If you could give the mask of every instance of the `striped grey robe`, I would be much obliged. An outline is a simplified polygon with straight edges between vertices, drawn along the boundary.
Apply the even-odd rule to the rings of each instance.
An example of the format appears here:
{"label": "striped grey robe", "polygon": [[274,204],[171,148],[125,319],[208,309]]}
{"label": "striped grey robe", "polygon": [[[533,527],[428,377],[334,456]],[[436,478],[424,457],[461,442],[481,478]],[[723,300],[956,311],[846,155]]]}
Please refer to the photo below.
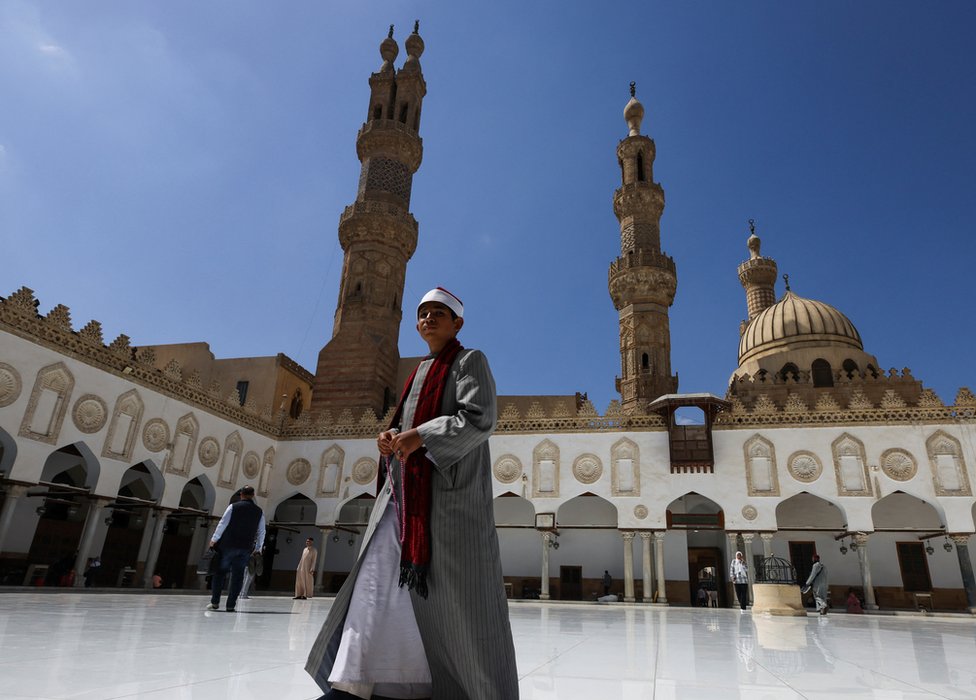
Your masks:
{"label": "striped grey robe", "polygon": [[[494,521],[490,458],[488,440],[496,423],[496,399],[494,382],[485,356],[478,350],[462,349],[450,370],[442,401],[442,416],[416,427],[436,466],[433,474],[430,523],[431,553],[427,600],[412,593],[411,598],[432,677],[434,700],[513,700],[518,698],[518,678]],[[304,667],[323,690],[327,688],[359,566],[358,561],[338,594]]]}

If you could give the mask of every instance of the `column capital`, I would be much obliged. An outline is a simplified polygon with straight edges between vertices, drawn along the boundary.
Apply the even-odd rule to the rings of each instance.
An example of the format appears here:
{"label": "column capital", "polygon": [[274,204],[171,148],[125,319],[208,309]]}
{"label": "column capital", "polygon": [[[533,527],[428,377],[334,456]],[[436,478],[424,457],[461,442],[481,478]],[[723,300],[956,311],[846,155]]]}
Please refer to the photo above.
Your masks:
{"label": "column capital", "polygon": [[632,541],[635,537],[636,532],[632,531],[621,531],[621,535],[624,541]]}
{"label": "column capital", "polygon": [[869,537],[871,533],[860,532],[852,534],[852,541],[858,545],[858,547],[862,547],[867,546]]}
{"label": "column capital", "polygon": [[760,535],[761,540],[765,542],[770,542],[775,538],[775,533],[769,532],[761,532]]}
{"label": "column capital", "polygon": [[549,544],[553,539],[554,535],[552,531],[547,530],[541,532],[544,543]]}
{"label": "column capital", "polygon": [[958,546],[967,546],[971,537],[973,533],[955,533],[947,535],[953,543]]}
{"label": "column capital", "polygon": [[665,539],[667,532],[666,530],[653,530],[653,535],[656,541],[661,542]]}
{"label": "column capital", "polygon": [[17,483],[8,483],[6,486],[6,498],[18,498],[24,495],[33,485]]}
{"label": "column capital", "polygon": [[751,543],[754,539],[755,535],[755,533],[742,533],[743,540],[747,545]]}
{"label": "column capital", "polygon": [[654,534],[653,531],[646,530],[642,530],[638,532],[638,533],[642,540],[647,541],[651,539]]}

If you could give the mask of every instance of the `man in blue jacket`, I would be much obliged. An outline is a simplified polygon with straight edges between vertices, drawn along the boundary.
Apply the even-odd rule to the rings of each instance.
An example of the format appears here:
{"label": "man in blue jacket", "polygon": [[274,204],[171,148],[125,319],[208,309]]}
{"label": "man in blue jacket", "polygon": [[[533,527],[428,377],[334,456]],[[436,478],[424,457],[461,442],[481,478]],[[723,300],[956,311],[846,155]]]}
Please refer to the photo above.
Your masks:
{"label": "man in blue jacket", "polygon": [[209,546],[217,550],[216,556],[219,560],[218,567],[211,580],[211,601],[206,610],[219,610],[220,596],[228,570],[231,575],[226,607],[226,612],[234,612],[237,600],[243,585],[244,570],[252,553],[261,551],[264,543],[266,528],[263,512],[253,501],[255,492],[253,487],[248,485],[240,490],[241,500],[228,506],[218,524]]}

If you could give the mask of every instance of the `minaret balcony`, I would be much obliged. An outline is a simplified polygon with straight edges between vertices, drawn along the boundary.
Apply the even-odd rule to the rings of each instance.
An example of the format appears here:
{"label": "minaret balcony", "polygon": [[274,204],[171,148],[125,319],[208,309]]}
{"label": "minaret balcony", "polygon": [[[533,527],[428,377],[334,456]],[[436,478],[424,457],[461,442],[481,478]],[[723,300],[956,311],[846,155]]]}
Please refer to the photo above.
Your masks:
{"label": "minaret balcony", "polygon": [[664,253],[648,250],[636,250],[619,257],[610,264],[610,278],[627,271],[647,267],[656,268],[669,272],[672,276],[676,276],[676,267],[672,258]]}
{"label": "minaret balcony", "polygon": [[618,220],[628,216],[637,216],[642,214],[646,216],[652,216],[659,219],[664,209],[665,201],[663,188],[657,183],[644,181],[623,185],[614,192],[613,204],[614,212]]}
{"label": "minaret balcony", "polygon": [[418,169],[422,160],[423,150],[423,140],[412,127],[393,119],[379,119],[365,122],[357,134],[357,156],[361,162],[371,157],[382,154],[388,157],[394,157],[404,163],[412,173]]}

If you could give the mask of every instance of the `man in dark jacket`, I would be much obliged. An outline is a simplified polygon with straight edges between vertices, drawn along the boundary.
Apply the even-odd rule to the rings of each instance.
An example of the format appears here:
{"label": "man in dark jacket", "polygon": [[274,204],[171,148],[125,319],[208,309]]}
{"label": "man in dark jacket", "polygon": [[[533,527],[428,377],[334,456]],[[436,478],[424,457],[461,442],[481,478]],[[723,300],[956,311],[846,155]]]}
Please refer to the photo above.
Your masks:
{"label": "man in dark jacket", "polygon": [[266,529],[263,512],[253,501],[255,492],[253,486],[244,486],[240,492],[241,500],[229,505],[220,519],[209,546],[217,550],[214,558],[219,558],[219,563],[211,581],[211,600],[207,610],[219,610],[220,595],[228,570],[231,575],[226,607],[227,612],[234,612],[237,600],[242,588],[245,568],[252,553],[262,551]]}

